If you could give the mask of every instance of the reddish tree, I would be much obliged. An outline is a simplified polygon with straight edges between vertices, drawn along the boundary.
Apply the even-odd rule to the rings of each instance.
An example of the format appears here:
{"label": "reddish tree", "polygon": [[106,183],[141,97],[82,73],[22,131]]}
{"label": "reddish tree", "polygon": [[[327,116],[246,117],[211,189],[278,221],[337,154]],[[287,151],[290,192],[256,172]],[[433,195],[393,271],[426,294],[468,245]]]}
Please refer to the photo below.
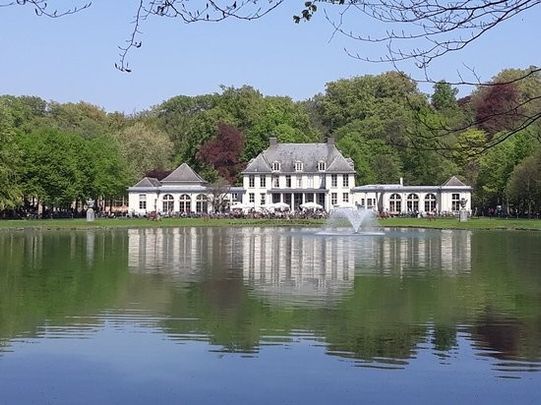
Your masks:
{"label": "reddish tree", "polygon": [[244,146],[244,137],[241,131],[234,127],[224,123],[219,123],[216,136],[203,144],[200,149],[198,156],[200,160],[210,165],[216,169],[220,176],[226,179],[233,185],[242,167],[241,158]]}
{"label": "reddish tree", "polygon": [[519,93],[515,85],[510,83],[506,84],[492,86],[484,89],[475,100],[476,122],[478,127],[486,131],[491,136],[498,132],[513,129],[520,118],[519,103]]}

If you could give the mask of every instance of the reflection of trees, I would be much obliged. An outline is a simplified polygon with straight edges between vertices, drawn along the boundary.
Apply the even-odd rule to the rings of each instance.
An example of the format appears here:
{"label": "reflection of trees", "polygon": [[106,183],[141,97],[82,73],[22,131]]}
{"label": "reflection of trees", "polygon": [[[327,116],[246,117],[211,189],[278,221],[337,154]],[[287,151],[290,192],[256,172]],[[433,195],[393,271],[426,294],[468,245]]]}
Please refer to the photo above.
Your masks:
{"label": "reflection of trees", "polygon": [[95,315],[107,305],[111,305],[125,286],[125,253],[103,255],[104,252],[112,248],[117,253],[126,250],[126,240],[108,232],[18,232],[0,234],[0,341],[22,335],[35,336],[39,334],[39,329],[46,324],[67,325],[74,322],[65,317],[76,315],[83,318],[77,322],[99,322]]}
{"label": "reflection of trees", "polygon": [[[325,241],[303,242],[317,256],[323,250],[342,261],[337,264],[308,261],[302,253],[295,259],[295,249],[302,242],[289,232],[280,230],[188,228],[106,232],[0,233],[0,342],[24,334],[36,337],[45,323],[71,327],[101,322],[103,312],[135,303],[154,319],[152,325],[160,327],[172,340],[204,339],[226,351],[255,352],[263,344],[292,342],[298,331],[309,332],[324,340],[329,354],[357,359],[380,366],[401,366],[414,356],[418,345],[429,346],[439,355],[457,347],[457,329],[466,331],[482,351],[490,350],[502,359],[535,360],[541,358],[541,317],[539,309],[541,274],[537,273],[539,237],[521,233],[460,233],[414,239],[410,234],[366,240],[355,251],[351,240],[324,246]],[[293,305],[275,305],[274,292],[297,294],[297,282],[317,275],[322,290],[313,289],[316,299],[323,290],[324,300],[317,305],[305,305],[299,300]],[[328,282],[333,278],[333,267],[347,288],[328,301]],[[457,252],[471,247],[471,268]],[[302,262],[310,271],[299,275],[297,263],[288,269],[288,262]],[[272,254],[287,251],[290,259],[283,261],[272,259]],[[253,257],[258,242],[266,249]],[[256,274],[267,270],[268,274],[263,281]],[[279,290],[263,290],[267,282]],[[250,278],[250,266],[255,266],[254,277]],[[65,317],[77,314],[76,322]],[[281,289],[288,276],[291,282]]]}

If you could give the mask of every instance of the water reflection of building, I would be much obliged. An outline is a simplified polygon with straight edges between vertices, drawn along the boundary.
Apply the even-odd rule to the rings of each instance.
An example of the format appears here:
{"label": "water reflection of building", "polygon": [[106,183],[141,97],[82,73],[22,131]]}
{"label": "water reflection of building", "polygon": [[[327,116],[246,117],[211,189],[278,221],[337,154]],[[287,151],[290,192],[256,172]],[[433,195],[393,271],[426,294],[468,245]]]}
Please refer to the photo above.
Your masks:
{"label": "water reflection of building", "polygon": [[342,290],[350,288],[354,280],[355,260],[354,238],[329,238],[319,237],[310,233],[279,231],[268,229],[243,229],[242,236],[243,276],[244,280],[250,285],[257,288],[262,294],[294,295],[306,298],[310,296],[330,296],[334,295]]}
{"label": "water reflection of building", "polygon": [[131,271],[142,273],[158,273],[172,275],[193,275],[199,273],[200,265],[205,262],[208,251],[212,249],[213,239],[208,237],[202,228],[157,228],[153,229],[128,229],[128,247],[129,251],[128,265]]}
{"label": "water reflection of building", "polygon": [[469,273],[471,269],[471,231],[445,231],[417,230],[415,231],[392,232],[376,241],[377,246],[372,257],[361,256],[358,261],[362,268],[367,269],[373,268],[385,273],[399,272],[402,276],[425,271],[444,271],[450,275],[454,274]]}
{"label": "water reflection of building", "polygon": [[285,299],[289,296],[302,301],[310,298],[325,299],[339,296],[353,286],[354,275],[379,274],[397,275],[404,277],[439,271],[454,275],[471,271],[471,231],[393,231],[381,236],[352,237],[348,236],[319,236],[315,230],[302,231],[271,228],[158,228],[129,230],[129,267],[136,272],[169,274],[194,277],[204,271],[218,267],[232,270],[231,276],[242,277],[245,283],[262,295]]}

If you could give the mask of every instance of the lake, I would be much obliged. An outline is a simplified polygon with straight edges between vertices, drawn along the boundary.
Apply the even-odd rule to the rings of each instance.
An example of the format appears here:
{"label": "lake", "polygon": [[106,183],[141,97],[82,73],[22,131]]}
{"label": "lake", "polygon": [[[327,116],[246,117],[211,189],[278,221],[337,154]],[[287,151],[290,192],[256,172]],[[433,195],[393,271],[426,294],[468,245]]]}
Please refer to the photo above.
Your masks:
{"label": "lake", "polygon": [[52,403],[256,403],[283,404],[374,403],[537,403],[541,385],[541,232],[505,231],[386,230],[384,235],[320,235],[317,229],[254,227],[215,228],[211,227],[97,230],[0,232],[0,404]]}

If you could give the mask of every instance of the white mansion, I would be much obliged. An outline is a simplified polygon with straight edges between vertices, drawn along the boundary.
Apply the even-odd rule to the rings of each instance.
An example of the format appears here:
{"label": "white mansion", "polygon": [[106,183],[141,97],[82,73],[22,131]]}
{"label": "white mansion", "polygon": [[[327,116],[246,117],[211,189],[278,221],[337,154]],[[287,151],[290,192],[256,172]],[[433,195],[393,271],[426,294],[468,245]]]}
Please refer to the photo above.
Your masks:
{"label": "white mansion", "polygon": [[[235,204],[259,211],[272,204],[285,203],[292,211],[300,209],[302,204],[311,203],[319,204],[326,212],[337,206],[359,206],[394,215],[404,213],[450,213],[459,211],[461,200],[466,200],[466,209],[471,211],[471,189],[454,176],[441,186],[404,186],[401,179],[399,184],[355,186],[355,172],[352,160],[344,157],[336,147],[332,137],[325,143],[278,143],[275,138],[271,138],[269,147],[249,162],[242,174],[243,187],[230,187],[225,198],[229,205]],[[184,163],[162,180],[146,177],[128,189],[130,215],[144,215],[152,211],[169,214],[206,213],[213,210],[212,200],[215,193],[204,179]]]}

